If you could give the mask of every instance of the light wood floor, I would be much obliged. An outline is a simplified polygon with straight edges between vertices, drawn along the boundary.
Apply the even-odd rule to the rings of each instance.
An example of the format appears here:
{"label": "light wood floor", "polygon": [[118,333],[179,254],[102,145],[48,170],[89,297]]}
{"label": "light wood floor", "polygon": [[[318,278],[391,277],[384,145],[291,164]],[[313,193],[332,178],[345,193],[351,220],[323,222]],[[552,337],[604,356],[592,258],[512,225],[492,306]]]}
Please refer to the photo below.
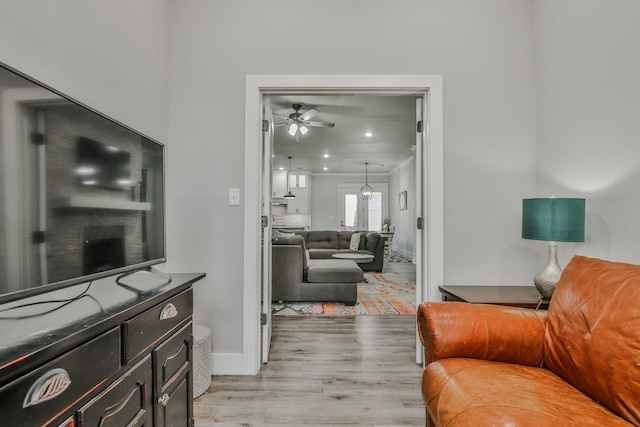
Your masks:
{"label": "light wood floor", "polygon": [[270,362],[263,367],[257,376],[213,376],[211,389],[194,401],[196,427],[225,426],[425,426],[425,412],[420,389],[422,369],[415,362],[415,318],[411,316],[362,316],[342,317],[274,316]]}

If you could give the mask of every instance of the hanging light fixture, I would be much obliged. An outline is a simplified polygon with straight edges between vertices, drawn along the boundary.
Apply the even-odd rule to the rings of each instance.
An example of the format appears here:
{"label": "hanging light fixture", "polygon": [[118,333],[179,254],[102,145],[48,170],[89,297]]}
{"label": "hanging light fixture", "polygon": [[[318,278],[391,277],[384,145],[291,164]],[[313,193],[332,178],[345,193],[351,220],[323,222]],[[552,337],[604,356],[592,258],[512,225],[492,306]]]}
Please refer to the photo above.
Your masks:
{"label": "hanging light fixture", "polygon": [[371,200],[372,198],[373,191],[372,187],[368,185],[368,162],[365,162],[365,185],[360,189],[363,201],[364,200]]}
{"label": "hanging light fixture", "polygon": [[288,176],[291,170],[291,161],[292,157],[290,156],[288,156],[289,161],[289,165],[287,177],[287,194],[283,196],[286,199],[294,199],[297,197],[290,191],[289,184],[289,176]]}

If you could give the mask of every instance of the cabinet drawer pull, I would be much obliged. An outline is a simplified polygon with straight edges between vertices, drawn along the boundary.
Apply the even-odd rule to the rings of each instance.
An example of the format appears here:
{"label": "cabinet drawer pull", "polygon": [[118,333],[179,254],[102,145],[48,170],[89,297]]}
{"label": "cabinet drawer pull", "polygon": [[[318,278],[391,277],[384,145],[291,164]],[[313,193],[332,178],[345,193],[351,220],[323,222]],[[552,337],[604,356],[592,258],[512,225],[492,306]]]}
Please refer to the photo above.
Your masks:
{"label": "cabinet drawer pull", "polygon": [[163,396],[158,399],[158,403],[162,405],[163,407],[166,406],[170,399],[169,395],[166,392]]}
{"label": "cabinet drawer pull", "polygon": [[23,404],[23,408],[26,408],[54,398],[60,395],[68,388],[71,383],[71,380],[67,372],[61,368],[56,368],[47,372],[35,381],[29,390],[26,396]]}
{"label": "cabinet drawer pull", "polygon": [[178,311],[175,306],[171,303],[168,303],[163,309],[160,314],[160,320],[163,320],[172,318],[177,316],[178,315]]}

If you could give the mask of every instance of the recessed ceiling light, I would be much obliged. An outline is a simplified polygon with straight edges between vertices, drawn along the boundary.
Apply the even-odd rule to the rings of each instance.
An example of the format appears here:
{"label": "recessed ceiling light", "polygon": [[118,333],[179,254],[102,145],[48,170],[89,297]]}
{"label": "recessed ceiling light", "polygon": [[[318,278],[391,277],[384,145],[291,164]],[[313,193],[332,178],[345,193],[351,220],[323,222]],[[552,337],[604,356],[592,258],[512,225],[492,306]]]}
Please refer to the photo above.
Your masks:
{"label": "recessed ceiling light", "polygon": [[328,167],[323,167],[323,170],[326,170],[324,171],[328,170]]}
{"label": "recessed ceiling light", "polygon": [[329,154],[323,154],[325,155],[322,157],[327,158],[329,157]]}
{"label": "recessed ceiling light", "polygon": [[364,136],[368,137],[372,137],[373,134],[370,132],[368,132],[364,134],[366,135]]}
{"label": "recessed ceiling light", "polygon": [[280,167],[279,170],[283,171],[284,169],[284,167]]}

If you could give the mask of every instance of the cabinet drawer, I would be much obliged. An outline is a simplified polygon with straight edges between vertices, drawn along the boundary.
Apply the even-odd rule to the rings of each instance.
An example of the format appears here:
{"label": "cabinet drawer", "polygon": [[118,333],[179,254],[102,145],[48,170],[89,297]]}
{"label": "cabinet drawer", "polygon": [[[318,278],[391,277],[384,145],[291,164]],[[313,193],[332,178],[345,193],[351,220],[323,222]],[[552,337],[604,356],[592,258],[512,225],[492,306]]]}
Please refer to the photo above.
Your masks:
{"label": "cabinet drawer", "polygon": [[193,305],[192,290],[187,290],[125,322],[123,330],[124,354],[125,363],[128,363],[143,353],[148,352],[160,340],[171,332],[175,328],[184,321],[190,317],[193,311]]}
{"label": "cabinet drawer", "polygon": [[151,357],[147,356],[106,389],[78,411],[78,426],[88,427],[97,426],[103,427],[142,426],[152,426],[153,407],[151,390],[152,374]]}
{"label": "cabinet drawer", "polygon": [[0,414],[0,426],[33,426],[48,425],[68,411],[79,401],[120,369],[120,328],[114,328],[100,336],[72,350],[0,389],[0,400],[2,407]]}

